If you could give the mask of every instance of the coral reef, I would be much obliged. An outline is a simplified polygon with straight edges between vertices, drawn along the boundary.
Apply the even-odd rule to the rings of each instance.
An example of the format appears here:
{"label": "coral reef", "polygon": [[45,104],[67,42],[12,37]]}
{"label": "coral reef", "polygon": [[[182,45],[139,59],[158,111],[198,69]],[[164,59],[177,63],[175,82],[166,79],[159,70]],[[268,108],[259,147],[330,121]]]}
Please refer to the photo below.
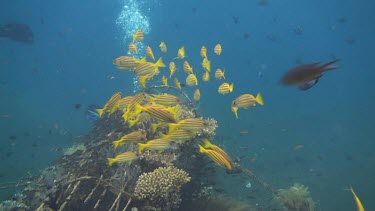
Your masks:
{"label": "coral reef", "polygon": [[180,169],[176,168],[172,166],[166,167],[160,167],[153,171],[154,172],[144,173],[140,175],[135,187],[134,194],[135,197],[140,200],[146,200],[150,206],[163,210],[170,210],[178,207],[181,201],[180,194],[180,190],[182,185],[188,183],[191,179],[188,174],[184,171]]}
{"label": "coral reef", "polygon": [[280,189],[278,193],[275,198],[278,202],[284,206],[287,210],[292,211],[314,211],[314,203],[311,197],[307,187],[304,186],[300,184],[297,183],[288,189]]}

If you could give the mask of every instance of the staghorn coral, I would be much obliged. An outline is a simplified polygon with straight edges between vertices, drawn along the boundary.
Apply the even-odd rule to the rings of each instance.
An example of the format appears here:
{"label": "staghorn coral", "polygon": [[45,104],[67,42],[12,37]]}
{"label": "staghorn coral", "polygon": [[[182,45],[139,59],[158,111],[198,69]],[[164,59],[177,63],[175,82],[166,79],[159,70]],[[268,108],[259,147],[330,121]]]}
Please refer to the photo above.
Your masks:
{"label": "staghorn coral", "polygon": [[284,206],[287,210],[292,211],[314,211],[314,203],[312,199],[308,190],[308,188],[303,185],[297,183],[288,189],[280,189],[275,199]]}
{"label": "staghorn coral", "polygon": [[135,197],[140,200],[146,200],[152,206],[157,209],[166,210],[170,210],[174,208],[178,208],[181,201],[180,194],[180,190],[182,185],[189,182],[191,179],[187,172],[172,166],[166,167],[160,167],[153,171],[154,172],[144,173],[139,176],[138,180],[135,187],[134,194]]}

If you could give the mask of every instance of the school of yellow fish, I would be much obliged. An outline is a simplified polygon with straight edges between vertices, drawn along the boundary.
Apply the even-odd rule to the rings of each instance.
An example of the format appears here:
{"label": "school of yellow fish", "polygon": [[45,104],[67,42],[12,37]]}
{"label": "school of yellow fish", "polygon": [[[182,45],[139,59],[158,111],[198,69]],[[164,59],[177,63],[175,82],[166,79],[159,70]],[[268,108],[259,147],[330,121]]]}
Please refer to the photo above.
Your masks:
{"label": "school of yellow fish", "polygon": [[[151,140],[147,140],[147,132],[143,130],[136,130],[121,137],[120,139],[112,141],[114,148],[118,147],[125,144],[134,143],[138,145],[138,152],[130,151],[120,154],[113,158],[108,158],[108,163],[111,167],[115,163],[130,163],[138,157],[145,150],[163,151],[175,144],[181,144],[194,138],[198,131],[207,127],[207,122],[201,118],[181,118],[182,110],[181,104],[183,103],[179,97],[169,94],[150,95],[144,92],[140,92],[133,96],[126,96],[121,99],[121,92],[116,92],[101,109],[97,109],[97,112],[100,117],[105,113],[111,114],[119,110],[123,112],[123,118],[125,123],[131,128],[135,125],[151,119],[157,122],[151,124],[151,129],[154,134],[159,128],[169,132],[163,133],[160,132],[157,138]],[[139,84],[146,89],[146,83],[151,80],[160,73],[159,68],[165,68],[166,66],[160,56],[156,62],[146,61],[148,57],[151,61],[155,61],[155,56],[151,47],[147,45],[144,57],[141,60],[131,56],[121,56],[113,60],[113,64],[120,70],[132,71],[137,76]],[[187,58],[184,45],[177,50],[177,56],[173,60],[169,62],[169,78],[167,73],[162,75],[161,80],[162,85],[168,86],[168,79],[172,78],[178,69],[183,69],[187,75],[185,79],[186,85],[192,87],[198,86],[197,67],[192,66],[186,59]],[[205,154],[212,159],[214,163],[230,171],[232,170],[233,162],[226,152],[218,146],[212,143],[209,140],[205,139],[198,144],[199,152]],[[238,108],[247,109],[258,104],[264,106],[262,95],[259,93],[255,96],[251,94],[245,93],[233,100],[230,108],[238,120]],[[208,50],[206,46],[202,46],[200,50],[200,54],[203,59],[201,64],[203,73],[202,78],[202,82],[210,82],[211,62],[207,57]],[[142,42],[144,38],[144,32],[139,28],[133,35],[132,40],[127,47],[130,54],[138,54],[137,42]],[[218,93],[224,95],[233,92],[234,88],[234,83],[222,82],[218,88]],[[215,80],[226,80],[225,72],[218,67],[214,73]],[[351,187],[351,191],[355,199],[358,211],[364,211],[363,205]],[[219,57],[222,53],[222,48],[221,44],[216,44],[213,50],[214,54]],[[193,99],[198,102],[201,98],[201,93],[199,88],[196,88],[193,95]],[[159,46],[161,54],[167,54],[167,47],[166,43],[162,41]],[[176,76],[173,80],[173,84],[177,89],[182,89],[182,84]],[[181,64],[183,68],[178,68],[175,59],[180,60],[185,60]]]}
{"label": "school of yellow fish", "polygon": [[[100,117],[105,113],[111,114],[118,110],[122,110],[124,122],[131,127],[151,118],[158,122],[151,124],[153,133],[160,128],[169,130],[166,134],[160,133],[158,138],[151,140],[146,140],[146,131],[134,131],[112,142],[115,148],[128,143],[138,143],[138,152],[128,152],[118,155],[114,158],[108,158],[109,165],[119,162],[125,162],[129,163],[140,156],[138,154],[145,150],[156,150],[161,151],[167,149],[172,145],[182,143],[191,139],[195,136],[197,132],[207,126],[205,120],[198,118],[179,119],[183,108],[181,106],[182,100],[176,96],[169,94],[152,95],[142,92],[139,93],[134,96],[126,96],[121,99],[121,93],[117,91],[108,101],[102,109],[96,109]],[[200,54],[202,58],[201,69],[197,66],[191,65],[187,59],[187,57],[184,45],[177,50],[177,56],[173,60],[169,62],[169,73],[162,73],[161,84],[165,86],[169,85],[168,80],[172,78],[178,69],[184,70],[186,75],[185,84],[190,87],[196,87],[200,84],[196,73],[202,71],[202,82],[209,82],[212,64],[208,57],[209,52],[206,46],[202,46],[200,50]],[[160,68],[166,67],[161,56],[156,61],[154,52],[150,46],[147,46],[145,54],[143,58],[139,59],[133,56],[121,56],[113,60],[113,64],[120,70],[132,71],[137,77],[140,85],[145,89],[147,83],[160,73]],[[216,164],[232,171],[233,162],[223,149],[213,144],[208,140],[202,140],[202,144],[198,145],[200,153],[207,154]],[[242,108],[246,109],[257,104],[264,105],[262,97],[259,92],[256,97],[250,94],[244,94],[240,96],[232,102],[231,109],[238,119],[238,108]],[[137,43],[144,41],[144,32],[139,28],[133,35],[132,40],[128,46],[128,50],[131,55],[138,53],[137,47]],[[218,88],[218,93],[224,95],[233,92],[234,87],[234,83],[223,82]],[[215,80],[226,80],[225,70],[217,68],[214,74]],[[222,55],[222,47],[220,43],[214,46],[213,52],[216,57]],[[198,102],[201,98],[201,92],[199,88],[195,88],[193,95],[193,99]],[[162,55],[167,53],[167,45],[163,40],[158,46]],[[172,85],[179,89],[182,89],[181,79],[174,77]],[[181,65],[180,69],[177,64]]]}

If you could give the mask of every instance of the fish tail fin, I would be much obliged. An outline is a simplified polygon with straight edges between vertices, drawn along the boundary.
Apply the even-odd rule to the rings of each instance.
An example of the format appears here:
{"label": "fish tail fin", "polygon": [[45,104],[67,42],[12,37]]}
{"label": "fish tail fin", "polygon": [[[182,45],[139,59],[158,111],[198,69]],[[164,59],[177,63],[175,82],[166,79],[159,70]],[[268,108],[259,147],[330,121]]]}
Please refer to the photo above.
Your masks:
{"label": "fish tail fin", "polygon": [[138,102],[136,105],[135,103],[134,112],[135,116],[136,115],[140,113],[142,111],[142,107]]}
{"label": "fish tail fin", "polygon": [[260,93],[258,93],[256,97],[256,102],[261,105],[264,105],[263,99]]}
{"label": "fish tail fin", "polygon": [[234,84],[232,83],[229,87],[229,91],[232,92],[234,88]]}
{"label": "fish tail fin", "polygon": [[121,140],[119,140],[111,142],[113,143],[115,149],[119,146],[121,145]]}
{"label": "fish tail fin", "polygon": [[133,44],[136,39],[136,35],[134,34],[132,36],[133,38],[133,42],[132,40]]}
{"label": "fish tail fin", "polygon": [[168,127],[169,131],[168,129],[169,133],[170,133],[176,129],[177,125],[178,124],[168,123]]}
{"label": "fish tail fin", "polygon": [[147,62],[146,57],[143,57],[140,61],[139,59],[139,64],[145,64],[143,63]]}
{"label": "fish tail fin", "polygon": [[212,147],[212,143],[207,139],[205,139],[203,140],[204,146],[204,148],[211,148]]}
{"label": "fish tail fin", "polygon": [[146,80],[149,78],[146,76],[139,76],[138,79],[138,83],[144,88],[146,88]]}
{"label": "fish tail fin", "polygon": [[151,123],[151,128],[153,133],[156,131],[160,124],[161,123]]}
{"label": "fish tail fin", "polygon": [[335,69],[339,67],[334,65],[334,64],[340,60],[338,59],[336,59],[332,61],[324,64],[321,66],[320,67],[322,71],[334,70]]}
{"label": "fish tail fin", "polygon": [[199,152],[201,153],[205,153],[207,151],[203,148],[205,147],[202,147],[202,146],[198,144],[199,148]]}
{"label": "fish tail fin", "polygon": [[98,112],[99,117],[101,117],[104,111],[104,109],[96,109],[97,114]]}
{"label": "fish tail fin", "polygon": [[146,145],[147,144],[138,143],[138,152],[142,152],[144,149]]}
{"label": "fish tail fin", "polygon": [[108,162],[108,165],[110,166],[114,165],[112,164],[116,162],[116,159],[112,158],[107,158]]}
{"label": "fish tail fin", "polygon": [[155,64],[156,67],[165,67],[165,63],[164,65],[163,61],[161,56]]}

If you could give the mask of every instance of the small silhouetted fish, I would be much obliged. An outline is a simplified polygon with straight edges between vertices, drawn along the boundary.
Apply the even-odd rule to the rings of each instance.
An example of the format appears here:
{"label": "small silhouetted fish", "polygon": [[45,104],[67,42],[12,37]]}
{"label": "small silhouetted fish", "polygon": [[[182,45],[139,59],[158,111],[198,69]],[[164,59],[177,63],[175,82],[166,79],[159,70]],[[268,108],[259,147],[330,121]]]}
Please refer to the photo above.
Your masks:
{"label": "small silhouetted fish", "polygon": [[17,138],[17,136],[13,135],[11,136],[9,136],[9,138],[10,140],[15,141]]}
{"label": "small silhouetted fish", "polygon": [[338,21],[336,22],[341,23],[346,23],[347,21],[346,17],[342,17],[336,20]]}
{"label": "small silhouetted fish", "polygon": [[181,84],[180,83],[181,87],[186,87],[186,84],[182,83]]}
{"label": "small silhouetted fish", "polygon": [[82,104],[78,103],[74,105],[75,109],[78,109],[82,107]]}
{"label": "small silhouetted fish", "polygon": [[9,24],[1,25],[0,28],[0,37],[6,37],[14,41],[26,43],[31,44],[33,43],[33,34],[29,26],[25,24],[21,23],[7,23]]}
{"label": "small silhouetted fish", "polygon": [[250,35],[248,34],[250,33],[244,33],[243,37],[245,38],[243,39],[248,39]]}
{"label": "small silhouetted fish", "polygon": [[236,24],[240,23],[239,22],[239,17],[233,16],[232,15],[233,22]]}
{"label": "small silhouetted fish", "polygon": [[333,65],[333,64],[337,62],[339,60],[334,60],[332,61],[321,65],[318,63],[316,63],[300,65],[291,69],[284,74],[280,80],[280,83],[284,85],[290,86],[291,85],[297,85],[302,90],[306,90],[310,88],[315,85],[318,81],[317,79],[318,79],[323,76],[323,72],[336,69],[337,67]]}

